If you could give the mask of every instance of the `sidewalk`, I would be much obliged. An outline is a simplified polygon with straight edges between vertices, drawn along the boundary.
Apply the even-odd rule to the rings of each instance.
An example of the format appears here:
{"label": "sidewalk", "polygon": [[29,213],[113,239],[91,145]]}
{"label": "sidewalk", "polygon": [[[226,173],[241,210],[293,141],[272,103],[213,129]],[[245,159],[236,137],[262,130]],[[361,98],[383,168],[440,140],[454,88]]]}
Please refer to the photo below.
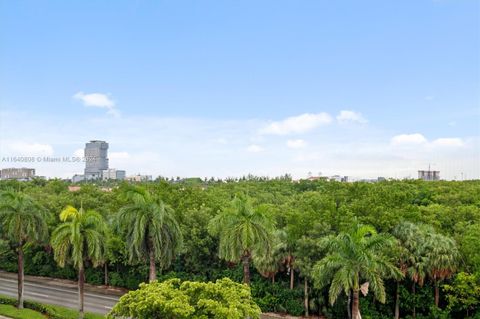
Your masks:
{"label": "sidewalk", "polygon": [[[64,287],[77,288],[77,282],[75,281],[55,278],[35,276],[25,275],[25,279],[32,282],[51,285],[59,287]],[[106,286],[98,286],[85,283],[85,291],[108,295],[112,295],[121,296],[129,291],[123,288]],[[4,278],[17,280],[17,274],[4,271],[0,270],[0,277]],[[0,319],[3,319],[0,315]]]}

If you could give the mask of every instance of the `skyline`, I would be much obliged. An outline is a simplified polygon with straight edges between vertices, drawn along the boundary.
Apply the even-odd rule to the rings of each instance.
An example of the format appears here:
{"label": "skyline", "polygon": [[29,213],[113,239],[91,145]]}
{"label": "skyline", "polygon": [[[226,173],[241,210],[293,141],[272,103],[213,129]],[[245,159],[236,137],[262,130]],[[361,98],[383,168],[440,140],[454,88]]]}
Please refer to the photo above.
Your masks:
{"label": "skyline", "polygon": [[[360,178],[387,177],[416,177],[416,171],[432,166],[444,179],[480,178],[480,6],[476,1],[424,0],[395,2],[370,1],[375,7],[352,1],[326,2],[313,1],[219,2],[106,2],[100,3],[36,1],[0,1],[0,157],[23,156],[77,156],[88,140],[106,140],[110,145],[110,167],[125,169],[129,175],[138,173],[164,176],[235,177],[249,174],[275,176],[289,173],[297,178],[320,172],[324,175],[341,174]],[[0,163],[0,167],[35,167],[38,175],[66,178],[83,170],[82,163]]]}

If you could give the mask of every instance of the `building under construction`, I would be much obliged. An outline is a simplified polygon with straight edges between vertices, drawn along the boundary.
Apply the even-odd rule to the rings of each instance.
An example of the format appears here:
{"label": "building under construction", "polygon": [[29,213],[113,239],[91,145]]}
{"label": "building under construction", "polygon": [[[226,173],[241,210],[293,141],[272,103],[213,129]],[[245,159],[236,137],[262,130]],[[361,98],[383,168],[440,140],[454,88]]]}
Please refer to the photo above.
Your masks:
{"label": "building under construction", "polygon": [[436,181],[440,180],[440,171],[436,171],[428,169],[429,170],[419,170],[418,173],[418,179],[424,180],[427,181]]}

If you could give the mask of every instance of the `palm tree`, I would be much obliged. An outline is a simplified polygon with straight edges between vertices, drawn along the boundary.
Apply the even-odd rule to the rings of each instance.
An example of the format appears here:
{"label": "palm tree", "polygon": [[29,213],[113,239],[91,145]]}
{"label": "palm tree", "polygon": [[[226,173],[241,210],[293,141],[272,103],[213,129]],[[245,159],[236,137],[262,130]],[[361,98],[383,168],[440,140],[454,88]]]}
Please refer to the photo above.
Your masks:
{"label": "palm tree", "polygon": [[160,198],[154,196],[144,189],[139,187],[130,188],[125,192],[124,198],[129,202],[121,208],[117,216],[117,223],[125,239],[130,262],[138,260],[149,260],[149,282],[156,280],[156,263],[160,263],[160,268],[164,269],[170,266],[175,257],[180,250],[182,246],[183,239],[180,228],[173,213],[173,209],[162,202]]}
{"label": "palm tree", "polygon": [[36,244],[45,240],[48,236],[48,229],[46,219],[45,209],[28,196],[19,192],[9,191],[5,191],[0,194],[0,227],[1,233],[4,238],[17,253],[18,267],[18,301],[17,308],[22,309],[24,305],[23,289],[24,287],[24,247],[28,244]]}
{"label": "palm tree", "polygon": [[275,275],[279,272],[281,265],[281,260],[279,260],[276,255],[272,253],[260,256],[253,257],[253,263],[258,272],[264,277],[270,279],[272,282],[272,284],[275,283]]}
{"label": "palm tree", "polygon": [[434,285],[434,296],[435,304],[438,308],[439,302],[439,282],[447,278],[451,277],[457,268],[459,257],[460,255],[456,243],[452,238],[433,232],[426,236],[425,246],[428,274],[433,281]]}
{"label": "palm tree", "polygon": [[283,262],[287,269],[287,271],[290,276],[290,289],[292,290],[294,287],[295,271],[294,267],[295,259],[293,252],[295,244],[295,241],[290,238],[289,237],[286,231],[280,230],[275,232],[275,235],[278,239],[279,243],[274,247],[277,252],[277,254],[283,256]]}
{"label": "palm tree", "polygon": [[287,246],[284,240],[286,234],[283,230],[278,230],[273,233],[272,238],[272,247],[269,253],[263,254],[258,254],[254,255],[252,259],[255,267],[259,272],[263,276],[271,279],[273,284],[275,281],[275,275],[282,269],[284,264],[288,265],[287,262],[288,255],[286,250]]}
{"label": "palm tree", "polygon": [[[423,250],[423,244],[425,235],[423,231],[424,229],[410,222],[402,222],[395,227],[392,233],[397,240],[395,252],[397,259],[397,265],[402,273],[404,275],[409,277],[412,281],[412,294],[415,295],[415,285],[418,284],[423,285],[423,282],[426,275],[426,265]],[[400,280],[397,280],[396,294],[395,299],[395,319],[400,318],[400,296],[399,292],[400,288]],[[415,300],[413,306],[413,317],[416,317],[415,304]]]}
{"label": "palm tree", "polygon": [[219,237],[219,257],[231,262],[242,262],[244,275],[244,283],[250,285],[250,263],[255,256],[270,255],[272,246],[272,235],[274,227],[273,221],[265,214],[262,211],[254,209],[248,199],[240,198],[237,197],[232,201],[231,206],[212,219],[209,224],[209,230],[212,235]]}
{"label": "palm tree", "polygon": [[[416,292],[416,286],[418,285],[422,287],[426,278],[428,270],[428,258],[427,253],[429,250],[427,238],[427,234],[433,234],[435,231],[431,226],[422,224],[415,224],[408,222],[403,222],[396,227],[393,232],[394,235],[397,239],[399,244],[398,248],[399,252],[399,266],[401,270],[412,282],[412,294],[415,298]],[[414,297],[412,313],[412,317],[416,319],[416,300]],[[399,309],[398,282],[397,283],[397,293],[396,314],[397,312],[397,306]]]}
{"label": "palm tree", "polygon": [[[372,227],[355,223],[353,227],[349,232],[341,233],[330,242],[328,249],[329,253],[314,266],[313,277],[315,283],[318,288],[322,288],[330,283],[329,296],[329,301],[333,305],[342,291],[347,295],[353,290],[352,319],[361,319],[360,314],[359,293],[362,287],[362,293],[367,294],[364,288],[369,287],[380,302],[384,303],[386,298],[384,282],[384,278],[399,278],[403,275],[386,257],[385,250],[392,246],[392,240],[387,236],[377,234],[376,230]],[[366,281],[362,286],[361,281]]]}
{"label": "palm tree", "polygon": [[54,258],[61,268],[68,263],[72,264],[78,271],[79,315],[80,319],[84,317],[84,297],[85,265],[86,261],[90,261],[95,268],[102,263],[104,259],[106,240],[106,225],[104,220],[101,215],[94,211],[86,211],[81,208],[78,210],[71,206],[67,206],[60,214],[60,219],[62,223],[54,230],[51,240],[51,244],[54,251]]}

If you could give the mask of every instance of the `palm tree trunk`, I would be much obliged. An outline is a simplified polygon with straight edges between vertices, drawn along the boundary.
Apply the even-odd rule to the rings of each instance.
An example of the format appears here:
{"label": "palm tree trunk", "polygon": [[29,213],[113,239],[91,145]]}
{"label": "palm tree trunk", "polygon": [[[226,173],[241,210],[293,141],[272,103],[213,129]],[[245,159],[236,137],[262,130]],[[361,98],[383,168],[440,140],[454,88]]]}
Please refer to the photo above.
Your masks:
{"label": "palm tree trunk", "polygon": [[294,271],[292,265],[290,265],[290,289],[291,291],[294,287]]}
{"label": "palm tree trunk", "polygon": [[83,265],[79,267],[78,282],[78,290],[79,294],[78,298],[79,315],[79,319],[83,319],[84,317],[84,292],[85,272],[84,267]]}
{"label": "palm tree trunk", "polygon": [[248,285],[250,285],[250,258],[248,254],[245,254],[242,258],[243,267],[244,279],[244,283]]}
{"label": "palm tree trunk", "polygon": [[416,318],[416,289],[415,284],[416,286],[415,282],[413,282],[412,289],[412,293],[414,298],[413,303],[413,315],[412,313],[413,318]]}
{"label": "palm tree trunk", "polygon": [[395,319],[399,319],[400,317],[400,291],[399,293],[400,287],[400,283],[401,282],[397,281],[396,291],[395,306]]}
{"label": "palm tree trunk", "polygon": [[306,277],[304,280],[304,302],[305,316],[308,317],[309,315],[309,303],[308,286],[308,282]]}
{"label": "palm tree trunk", "polygon": [[104,283],[107,287],[108,285],[108,265],[105,261],[104,268]]}
{"label": "palm tree trunk", "polygon": [[149,282],[151,282],[156,280],[156,272],[155,255],[154,248],[152,247],[150,247],[149,252]]}
{"label": "palm tree trunk", "polygon": [[359,290],[354,290],[353,293],[352,313],[352,319],[361,319],[360,315],[359,302]]}
{"label": "palm tree trunk", "polygon": [[352,319],[352,290],[349,290],[349,292],[347,298],[347,311],[348,319]]}
{"label": "palm tree trunk", "polygon": [[439,288],[437,279],[434,279],[434,294],[435,294],[434,298],[436,307],[440,306],[439,305]]}
{"label": "palm tree trunk", "polygon": [[24,307],[24,298],[23,294],[24,284],[24,258],[23,245],[18,246],[18,269],[17,273],[18,277],[18,301],[17,308],[19,309],[23,309]]}

